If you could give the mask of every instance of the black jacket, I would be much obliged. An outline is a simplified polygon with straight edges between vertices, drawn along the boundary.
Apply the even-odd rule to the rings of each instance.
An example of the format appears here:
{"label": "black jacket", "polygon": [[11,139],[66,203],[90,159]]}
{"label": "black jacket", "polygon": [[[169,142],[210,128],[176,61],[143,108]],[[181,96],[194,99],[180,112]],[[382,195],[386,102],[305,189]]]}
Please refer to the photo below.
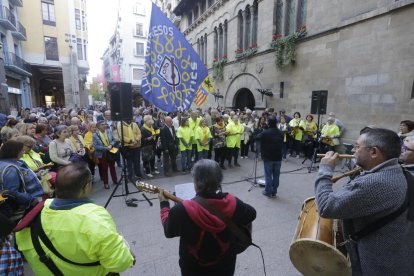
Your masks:
{"label": "black jacket", "polygon": [[168,127],[165,125],[160,131],[160,136],[162,148],[162,150],[175,151],[177,150],[178,141],[176,135],[175,131],[174,126],[170,127],[172,128],[173,136],[171,133]]}
{"label": "black jacket", "polygon": [[264,161],[282,161],[282,152],[283,134],[280,130],[275,127],[269,128],[264,130],[260,133],[255,136],[255,140],[261,141],[261,156]]}

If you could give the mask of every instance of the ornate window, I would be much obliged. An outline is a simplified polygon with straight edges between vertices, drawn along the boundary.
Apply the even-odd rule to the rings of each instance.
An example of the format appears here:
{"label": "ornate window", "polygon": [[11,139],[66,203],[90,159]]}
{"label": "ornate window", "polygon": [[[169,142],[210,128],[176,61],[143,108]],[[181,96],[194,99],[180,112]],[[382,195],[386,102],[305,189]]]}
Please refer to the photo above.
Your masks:
{"label": "ornate window", "polygon": [[237,48],[243,50],[244,31],[243,20],[243,15],[241,9],[238,14],[238,31]]}
{"label": "ornate window", "polygon": [[274,27],[274,31],[273,33],[277,35],[282,35],[282,26],[283,20],[282,22],[283,16],[283,0],[277,0],[275,4],[274,17],[274,24],[273,29]]}
{"label": "ornate window", "polygon": [[287,35],[291,34],[295,32],[296,12],[295,5],[295,1],[293,0],[286,0],[285,20],[285,35]]}
{"label": "ornate window", "polygon": [[306,24],[306,14],[307,4],[307,0],[298,0],[298,4],[297,15],[296,29],[297,29],[302,26]]}
{"label": "ornate window", "polygon": [[207,64],[207,33],[205,33],[204,38],[204,64]]}
{"label": "ornate window", "polygon": [[216,26],[214,29],[214,59],[217,60],[218,60],[218,31]]}

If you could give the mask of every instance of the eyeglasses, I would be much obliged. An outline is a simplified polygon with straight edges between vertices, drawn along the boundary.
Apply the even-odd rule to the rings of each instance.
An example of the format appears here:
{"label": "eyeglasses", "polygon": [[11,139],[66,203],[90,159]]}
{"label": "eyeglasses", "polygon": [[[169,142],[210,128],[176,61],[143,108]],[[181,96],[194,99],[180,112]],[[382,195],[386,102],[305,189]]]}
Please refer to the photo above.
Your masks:
{"label": "eyeglasses", "polygon": [[353,147],[353,149],[357,150],[361,148],[371,148],[373,147],[367,146],[361,146],[357,144],[354,144]]}
{"label": "eyeglasses", "polygon": [[414,153],[414,149],[411,149],[406,146],[407,145],[402,145],[401,147],[401,151],[404,152],[409,151],[413,151]]}

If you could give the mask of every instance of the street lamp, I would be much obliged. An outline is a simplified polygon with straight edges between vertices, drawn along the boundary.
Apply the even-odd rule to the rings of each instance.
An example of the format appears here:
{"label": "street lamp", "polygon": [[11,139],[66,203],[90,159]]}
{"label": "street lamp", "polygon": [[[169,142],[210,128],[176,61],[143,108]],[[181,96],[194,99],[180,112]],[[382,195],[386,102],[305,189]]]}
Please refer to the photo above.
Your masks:
{"label": "street lamp", "polygon": [[73,102],[75,106],[77,109],[80,105],[79,89],[78,72],[77,59],[76,50],[74,49],[77,44],[76,36],[72,34],[66,33],[65,34],[65,42],[68,44],[70,53],[70,65],[71,83],[71,87],[73,98]]}
{"label": "street lamp", "polygon": [[256,89],[262,96],[262,102],[264,97],[265,96],[273,97],[273,93],[271,89]]}

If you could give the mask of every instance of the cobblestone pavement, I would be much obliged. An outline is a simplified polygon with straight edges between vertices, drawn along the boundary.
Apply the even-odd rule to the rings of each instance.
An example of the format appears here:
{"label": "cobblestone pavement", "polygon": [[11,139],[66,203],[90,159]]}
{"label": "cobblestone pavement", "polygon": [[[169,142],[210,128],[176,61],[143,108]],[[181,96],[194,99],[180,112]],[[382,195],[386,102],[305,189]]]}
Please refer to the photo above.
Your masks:
{"label": "cobblestone pavement", "polygon": [[[249,192],[253,184],[246,180],[254,178],[254,158],[240,160],[241,167],[224,170],[223,191],[231,193],[252,206],[257,210],[257,217],[253,224],[253,241],[262,248],[266,267],[267,275],[300,275],[290,262],[289,255],[289,247],[293,237],[302,204],[305,199],[314,195],[313,188],[315,179],[317,175],[315,171],[308,173],[309,160],[302,166],[302,159],[290,158],[282,163],[279,189],[277,199],[271,199],[262,195],[263,187],[255,187]],[[113,217],[119,230],[128,242],[137,259],[136,265],[121,275],[135,276],[146,275],[168,276],[180,275],[178,256],[179,238],[167,239],[164,235],[159,214],[160,210],[157,195],[153,194],[145,194],[152,200],[152,208],[144,199],[141,193],[129,196],[145,201],[140,201],[137,208],[126,206],[123,197],[113,197],[107,209]],[[238,256],[235,275],[264,275],[260,251],[254,247],[250,247]],[[174,192],[174,185],[192,182],[191,175],[179,173],[167,178],[160,175],[146,182]],[[92,198],[97,204],[104,205],[108,199],[112,190],[104,190],[103,185],[100,181],[94,184]],[[259,160],[257,164],[257,173],[258,179],[263,178],[263,162]],[[134,185],[128,184],[129,192],[136,191]],[[116,194],[120,194],[124,189],[124,185],[118,187]],[[160,163],[156,163],[161,171]]]}

